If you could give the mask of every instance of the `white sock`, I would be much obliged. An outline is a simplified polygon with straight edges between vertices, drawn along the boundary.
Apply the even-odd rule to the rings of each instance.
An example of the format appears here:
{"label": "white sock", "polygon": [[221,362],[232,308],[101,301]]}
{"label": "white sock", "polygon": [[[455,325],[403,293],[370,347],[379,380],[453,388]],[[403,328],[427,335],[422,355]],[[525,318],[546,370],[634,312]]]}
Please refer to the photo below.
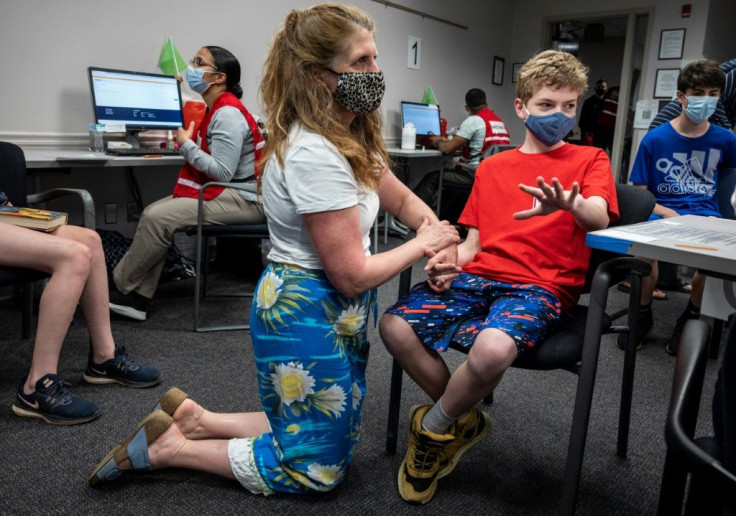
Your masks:
{"label": "white sock", "polygon": [[[422,428],[427,431],[441,435],[446,433],[448,428],[459,418],[454,418],[447,415],[441,405],[441,397],[428,412],[424,417],[422,423]],[[464,413],[461,417],[465,415]]]}

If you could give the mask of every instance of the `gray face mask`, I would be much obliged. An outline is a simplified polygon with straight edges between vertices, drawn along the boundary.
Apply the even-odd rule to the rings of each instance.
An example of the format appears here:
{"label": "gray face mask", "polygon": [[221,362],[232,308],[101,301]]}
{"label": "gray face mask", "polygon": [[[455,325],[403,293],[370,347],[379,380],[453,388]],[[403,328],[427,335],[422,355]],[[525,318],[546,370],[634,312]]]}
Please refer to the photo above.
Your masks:
{"label": "gray face mask", "polygon": [[382,72],[349,72],[339,73],[329,68],[325,69],[338,76],[337,88],[333,95],[334,99],[349,111],[357,115],[364,115],[373,111],[379,107],[382,101],[385,91],[385,80]]}

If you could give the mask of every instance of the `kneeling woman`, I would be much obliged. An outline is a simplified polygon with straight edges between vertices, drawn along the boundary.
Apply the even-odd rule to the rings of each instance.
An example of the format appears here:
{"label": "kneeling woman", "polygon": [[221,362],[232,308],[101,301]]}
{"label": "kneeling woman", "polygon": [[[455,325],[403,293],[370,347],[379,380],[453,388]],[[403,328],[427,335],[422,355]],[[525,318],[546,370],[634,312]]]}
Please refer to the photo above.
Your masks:
{"label": "kneeling woman", "polygon": [[[268,266],[261,277],[251,312],[251,330],[262,412],[231,415],[209,413],[174,389],[163,398],[160,411],[150,416],[98,466],[90,482],[114,477],[136,457],[137,467],[190,467],[235,478],[252,493],[290,492],[295,493],[324,492],[335,488],[343,478],[358,440],[365,391],[365,371],[368,355],[367,326],[375,309],[375,289],[411,264],[460,241],[455,228],[443,222],[387,169],[379,107],[385,87],[376,59],[372,20],[362,10],[342,4],[324,4],[302,11],[292,11],[274,40],[264,68],[262,90],[269,136],[263,180],[263,198],[273,246]],[[371,256],[369,233],[380,206],[417,231],[415,238],[391,250]]]}

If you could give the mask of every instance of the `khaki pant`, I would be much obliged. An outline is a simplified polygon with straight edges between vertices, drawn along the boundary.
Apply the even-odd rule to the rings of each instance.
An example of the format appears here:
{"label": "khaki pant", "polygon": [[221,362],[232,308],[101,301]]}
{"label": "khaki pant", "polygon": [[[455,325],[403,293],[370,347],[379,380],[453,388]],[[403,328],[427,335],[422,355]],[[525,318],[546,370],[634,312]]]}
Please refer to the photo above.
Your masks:
{"label": "khaki pant", "polygon": [[[198,200],[193,198],[168,196],[147,206],[143,212],[130,249],[113,270],[113,278],[118,290],[125,294],[134,291],[148,298],[153,298],[165,261],[166,254],[174,239],[174,233],[196,225]],[[258,224],[266,222],[262,204],[245,200],[234,190],[226,189],[214,199],[203,202],[204,222],[210,224]]]}

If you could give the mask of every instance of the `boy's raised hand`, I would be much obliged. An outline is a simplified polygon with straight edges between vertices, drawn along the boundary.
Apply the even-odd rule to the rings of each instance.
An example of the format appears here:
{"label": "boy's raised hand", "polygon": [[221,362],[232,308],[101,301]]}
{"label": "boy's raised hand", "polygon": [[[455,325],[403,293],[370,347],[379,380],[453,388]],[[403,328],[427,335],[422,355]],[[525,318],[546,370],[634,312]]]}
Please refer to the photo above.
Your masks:
{"label": "boy's raised hand", "polygon": [[519,185],[519,188],[533,197],[538,201],[532,209],[521,211],[513,214],[514,219],[521,220],[541,215],[546,215],[558,210],[572,211],[579,194],[579,183],[573,182],[571,190],[564,190],[561,184],[557,178],[552,178],[552,185],[548,185],[540,175],[537,179],[538,188],[533,187],[522,184]]}

